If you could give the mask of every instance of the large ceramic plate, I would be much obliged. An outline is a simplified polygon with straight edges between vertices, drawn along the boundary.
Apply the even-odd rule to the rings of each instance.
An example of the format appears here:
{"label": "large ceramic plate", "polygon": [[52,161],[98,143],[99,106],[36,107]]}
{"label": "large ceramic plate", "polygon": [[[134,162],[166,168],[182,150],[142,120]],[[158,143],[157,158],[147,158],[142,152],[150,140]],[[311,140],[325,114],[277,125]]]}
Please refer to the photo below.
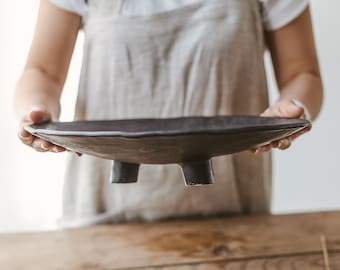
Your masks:
{"label": "large ceramic plate", "polygon": [[189,117],[166,119],[142,119],[98,121],[60,122],[29,126],[25,129],[32,134],[73,151],[117,161],[116,175],[125,168],[127,164],[131,166],[141,164],[166,164],[170,163],[187,164],[201,164],[197,167],[202,167],[202,161],[209,161],[212,157],[230,154],[267,144],[290,135],[311,125],[308,121],[297,119],[276,118],[249,116],[220,116],[218,117]]}

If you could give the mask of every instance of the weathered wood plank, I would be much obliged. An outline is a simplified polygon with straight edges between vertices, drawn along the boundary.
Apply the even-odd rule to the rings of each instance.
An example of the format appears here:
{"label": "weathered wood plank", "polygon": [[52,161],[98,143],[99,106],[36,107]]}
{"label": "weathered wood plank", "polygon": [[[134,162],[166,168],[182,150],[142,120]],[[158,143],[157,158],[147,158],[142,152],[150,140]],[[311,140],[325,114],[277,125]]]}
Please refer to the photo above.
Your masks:
{"label": "weathered wood plank", "polygon": [[152,224],[141,224],[102,226],[57,232],[24,234],[0,235],[0,269],[21,270],[52,270],[123,269],[129,267],[191,263],[197,263],[205,261],[245,259],[253,257],[267,257],[281,255],[291,255],[321,252],[320,241],[320,235],[325,234],[328,240],[327,244],[330,251],[340,250],[340,212],[332,212],[298,215],[238,217],[203,220],[168,222]]}

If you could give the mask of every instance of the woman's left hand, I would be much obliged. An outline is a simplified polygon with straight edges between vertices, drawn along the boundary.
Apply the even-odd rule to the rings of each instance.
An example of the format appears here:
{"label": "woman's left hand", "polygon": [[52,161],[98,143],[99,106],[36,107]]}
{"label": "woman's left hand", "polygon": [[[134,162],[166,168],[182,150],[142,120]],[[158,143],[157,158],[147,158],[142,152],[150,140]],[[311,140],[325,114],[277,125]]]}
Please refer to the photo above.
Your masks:
{"label": "woman's left hand", "polygon": [[[268,117],[280,117],[295,118],[306,119],[306,116],[304,108],[295,104],[293,100],[285,99],[279,101],[271,106],[261,114],[261,116]],[[256,154],[261,153],[268,152],[275,148],[282,150],[288,149],[291,145],[292,141],[303,134],[311,130],[312,126],[311,125],[306,128],[290,136],[285,138],[278,141],[275,141],[267,145],[251,150],[252,153]]]}

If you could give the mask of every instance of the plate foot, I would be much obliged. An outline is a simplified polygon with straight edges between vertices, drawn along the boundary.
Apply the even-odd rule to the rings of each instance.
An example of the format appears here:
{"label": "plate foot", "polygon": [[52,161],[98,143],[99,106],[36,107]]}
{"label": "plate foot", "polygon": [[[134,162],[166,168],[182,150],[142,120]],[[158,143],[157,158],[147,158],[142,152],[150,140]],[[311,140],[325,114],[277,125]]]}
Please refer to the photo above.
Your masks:
{"label": "plate foot", "polygon": [[138,180],[138,175],[140,164],[126,163],[127,162],[114,161],[113,163],[112,176],[111,182],[114,183],[122,183],[120,184],[127,183],[136,183]]}
{"label": "plate foot", "polygon": [[183,175],[184,175],[185,185],[188,186],[208,185],[214,183],[214,177],[212,165],[212,161],[210,160],[202,160],[200,161],[186,162],[181,164]]}

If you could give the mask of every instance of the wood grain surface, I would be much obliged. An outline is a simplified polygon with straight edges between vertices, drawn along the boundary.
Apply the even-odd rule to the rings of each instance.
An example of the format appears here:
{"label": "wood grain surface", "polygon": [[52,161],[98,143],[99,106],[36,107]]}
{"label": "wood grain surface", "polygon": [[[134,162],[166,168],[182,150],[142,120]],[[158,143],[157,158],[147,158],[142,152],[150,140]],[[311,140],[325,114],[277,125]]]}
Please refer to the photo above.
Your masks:
{"label": "wood grain surface", "polygon": [[47,270],[90,270],[145,269],[208,269],[255,269],[302,269],[324,269],[323,255],[320,240],[321,234],[326,236],[331,269],[340,269],[340,212],[327,212],[310,214],[275,216],[228,217],[215,219],[163,222],[159,223],[100,226],[53,232],[13,234],[0,235],[0,269],[13,270]]}
{"label": "wood grain surface", "polygon": [[[246,270],[298,270],[302,269],[315,270],[324,269],[324,264],[322,255],[301,255],[299,256],[280,256],[272,258],[262,258],[245,260],[235,261],[223,261],[211,263],[205,263],[186,265],[177,265],[165,267],[148,267],[143,269],[171,270],[177,269],[178,270]],[[335,254],[331,254],[330,259],[332,262],[331,269],[340,269],[340,253]],[[142,269],[144,268],[134,268],[137,269]]]}

